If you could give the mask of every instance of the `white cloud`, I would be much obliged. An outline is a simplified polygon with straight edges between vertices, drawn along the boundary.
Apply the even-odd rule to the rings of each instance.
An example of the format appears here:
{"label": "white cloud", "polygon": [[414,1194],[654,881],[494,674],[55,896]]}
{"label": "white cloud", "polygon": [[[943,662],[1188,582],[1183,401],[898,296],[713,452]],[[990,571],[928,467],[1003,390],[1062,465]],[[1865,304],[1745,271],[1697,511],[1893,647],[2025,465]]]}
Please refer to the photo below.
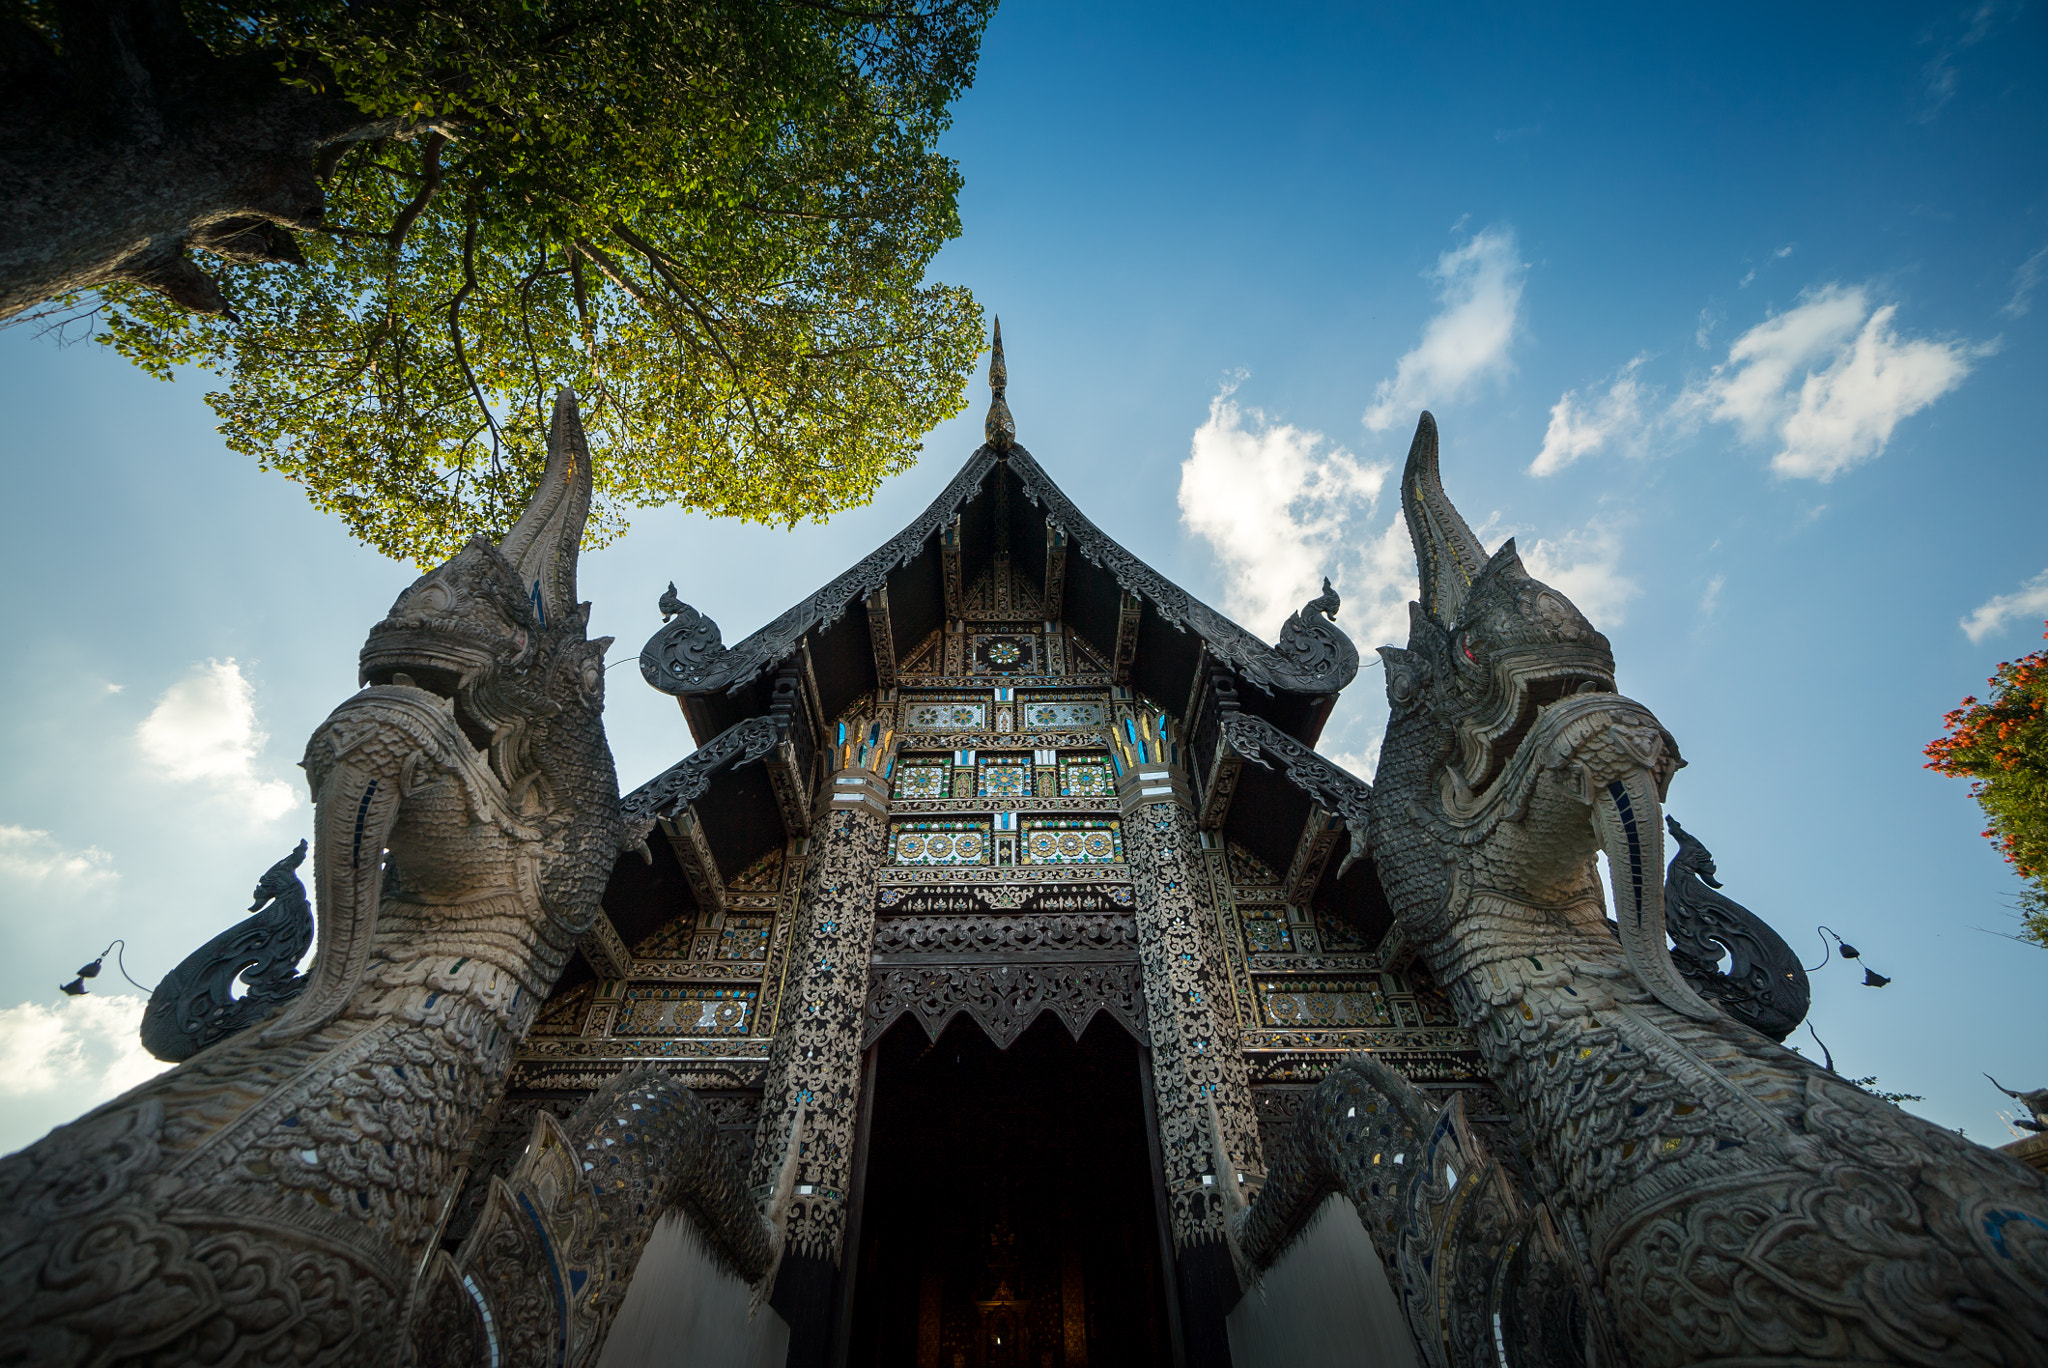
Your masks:
{"label": "white cloud", "polygon": [[1897,305],[1873,306],[1867,289],[1832,284],[1805,293],[1798,305],[1751,328],[1732,343],[1727,359],[1672,407],[1675,415],[1698,413],[1736,425],[1749,441],[1775,440],[1780,447],[1771,465],[1781,475],[1825,481],[1882,453],[1898,423],[1955,388],[1968,373],[1975,350],[1962,343],[1903,338],[1893,328]]}
{"label": "white cloud", "polygon": [[2043,246],[2024,261],[2014,272],[2014,293],[2000,311],[2004,315],[2015,318],[2022,317],[2031,310],[2032,296],[2044,277],[2048,275],[2048,246]]}
{"label": "white cloud", "polygon": [[1439,312],[1426,324],[1419,343],[1399,359],[1395,375],[1379,383],[1363,421],[1374,433],[1414,420],[1418,409],[1452,400],[1483,379],[1504,375],[1511,370],[1510,351],[1516,332],[1526,263],[1520,260],[1512,228],[1498,227],[1482,231],[1462,246],[1443,253],[1430,274],[1438,283]]}
{"label": "white cloud", "polygon": [[1211,544],[1225,571],[1225,611],[1272,640],[1287,615],[1318,594],[1324,575],[1342,584],[1346,548],[1341,537],[1355,515],[1372,511],[1391,467],[1361,461],[1319,433],[1269,421],[1261,411],[1242,409],[1233,399],[1234,384],[1213,398],[1207,420],[1194,432],[1189,456],[1181,468],[1179,504],[1185,526]]}
{"label": "white cloud", "polygon": [[46,1005],[29,1001],[0,1011],[0,1100],[0,1152],[10,1152],[38,1138],[53,1126],[66,1122],[170,1067],[141,1048],[138,1031],[146,1000],[136,995],[95,993]]}
{"label": "white cloud", "polygon": [[1384,738],[1382,732],[1373,732],[1364,748],[1356,751],[1319,751],[1324,757],[1358,777],[1370,781],[1375,777],[1379,748]]}
{"label": "white cloud", "polygon": [[1975,609],[1960,625],[1973,644],[1981,644],[1986,638],[2001,630],[2008,621],[2020,618],[2036,620],[2048,618],[2048,570],[2044,570],[2024,584],[2015,592],[1994,597]]}
{"label": "white cloud", "polygon": [[[1967,11],[1967,28],[1941,45],[1922,73],[1921,109],[1914,116],[1916,122],[1932,123],[1956,93],[1959,82],[1956,58],[1981,42],[2003,21],[2017,15],[2025,6],[2012,0],[1986,0]],[[1934,41],[1935,35],[1931,30],[1921,41]]]}
{"label": "white cloud", "polygon": [[1710,616],[1716,611],[1721,593],[1725,586],[1725,575],[1717,574],[1710,579],[1701,596],[1699,603],[1699,611],[1702,617]]}
{"label": "white cloud", "polygon": [[254,820],[271,821],[295,809],[300,802],[294,784],[260,776],[256,763],[268,737],[258,726],[253,689],[235,659],[210,661],[165,691],[136,733],[143,757],[170,780],[207,785],[220,797],[244,809]]}
{"label": "white cloud", "polygon": [[0,823],[0,875],[40,883],[65,883],[85,887],[104,885],[118,878],[109,853],[97,847],[89,846],[79,851],[66,850],[48,832]]}
{"label": "white cloud", "polygon": [[1569,533],[1554,540],[1540,539],[1517,549],[1529,574],[1565,594],[1595,627],[1606,632],[1623,623],[1625,605],[1640,594],[1640,586],[1620,570],[1621,542],[1610,520]]}
{"label": "white cloud", "polygon": [[1553,474],[1611,443],[1639,448],[1644,424],[1645,391],[1636,374],[1648,358],[1640,355],[1621,369],[1604,393],[1581,399],[1577,390],[1567,392],[1552,407],[1543,445],[1528,472],[1539,477]]}

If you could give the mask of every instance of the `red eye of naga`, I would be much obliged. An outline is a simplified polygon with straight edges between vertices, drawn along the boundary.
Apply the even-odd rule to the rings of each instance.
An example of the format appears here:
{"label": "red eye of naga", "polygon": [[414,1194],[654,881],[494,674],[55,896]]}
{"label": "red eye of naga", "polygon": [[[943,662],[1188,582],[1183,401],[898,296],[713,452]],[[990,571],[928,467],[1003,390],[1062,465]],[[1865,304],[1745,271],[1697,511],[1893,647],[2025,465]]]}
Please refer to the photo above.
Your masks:
{"label": "red eye of naga", "polygon": [[1478,659],[1468,643],[1461,643],[1461,648],[1466,658],[1476,664]]}

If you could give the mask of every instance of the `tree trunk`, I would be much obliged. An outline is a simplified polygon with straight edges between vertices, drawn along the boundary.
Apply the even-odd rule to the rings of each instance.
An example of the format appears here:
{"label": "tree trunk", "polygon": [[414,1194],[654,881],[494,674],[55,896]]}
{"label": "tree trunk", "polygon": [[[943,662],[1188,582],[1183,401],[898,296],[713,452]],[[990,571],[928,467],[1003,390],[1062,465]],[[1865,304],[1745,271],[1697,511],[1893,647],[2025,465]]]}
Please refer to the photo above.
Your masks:
{"label": "tree trunk", "polygon": [[398,120],[372,120],[346,101],[283,84],[270,54],[217,58],[186,27],[174,0],[71,0],[59,7],[61,53],[26,26],[8,20],[0,34],[0,321],[69,293],[121,282],[145,284],[198,313],[228,313],[228,303],[215,282],[187,254],[192,247],[239,262],[301,260],[292,233],[319,223],[324,200],[316,170],[323,148],[398,131]]}

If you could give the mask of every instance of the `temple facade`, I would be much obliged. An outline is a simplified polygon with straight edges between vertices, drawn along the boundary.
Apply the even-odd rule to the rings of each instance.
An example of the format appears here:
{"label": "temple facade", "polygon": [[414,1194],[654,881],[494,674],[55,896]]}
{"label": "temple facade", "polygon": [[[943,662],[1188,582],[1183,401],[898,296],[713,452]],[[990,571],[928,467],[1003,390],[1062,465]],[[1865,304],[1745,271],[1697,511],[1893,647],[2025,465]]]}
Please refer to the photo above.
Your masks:
{"label": "temple facade", "polygon": [[[618,1072],[658,1063],[710,1105],[764,1205],[793,1142],[799,1165],[773,1304],[790,1325],[789,1364],[915,1364],[919,1368],[1229,1362],[1224,1314],[1240,1293],[1223,1237],[1223,1181],[1255,1195],[1270,1142],[1339,1057],[1367,1049],[1433,1095],[1461,1094],[1479,1125],[1505,1119],[1446,996],[1399,942],[1370,856],[1351,852],[1368,786],[1313,753],[1319,731],[1360,664],[1327,585],[1270,646],[1159,576],[1098,529],[1012,437],[998,343],[988,438],[914,524],[862,562],[736,645],[670,590],[640,662],[647,684],[677,698],[697,749],[624,799],[628,835],[597,922],[537,1017],[476,1163],[466,1209],[513,1163],[542,1109],[565,1117]],[[1218,1173],[1216,1133],[1237,1172]]]}
{"label": "temple facade", "polygon": [[[2048,1177],[1896,1106],[1781,1044],[1810,1002],[1798,957],[1759,917],[1720,892],[1710,852],[1662,810],[1683,758],[1652,710],[1617,691],[1611,643],[1506,543],[1489,552],[1443,490],[1435,419],[1421,414],[1400,487],[1420,581],[1407,646],[1378,648],[1391,715],[1372,786],[1315,753],[1316,736],[1360,665],[1327,582],[1268,645],[1161,578],[1090,523],[1015,440],[997,336],[986,441],[915,523],[859,564],[736,645],[669,588],[641,673],[678,701],[697,748],[622,798],[602,724],[607,674],[575,581],[593,476],[572,394],[557,398],[546,470],[518,524],[420,576],[367,635],[357,684],[307,742],[316,834],[262,875],[249,917],[200,946],[151,996],[142,1041],[178,1064],[0,1161],[0,1363],[314,1363],[382,1368],[884,1367],[1581,1368],[1588,1364],[2038,1365],[2048,1341]],[[297,974],[315,908],[297,872],[311,851],[319,951]]]}

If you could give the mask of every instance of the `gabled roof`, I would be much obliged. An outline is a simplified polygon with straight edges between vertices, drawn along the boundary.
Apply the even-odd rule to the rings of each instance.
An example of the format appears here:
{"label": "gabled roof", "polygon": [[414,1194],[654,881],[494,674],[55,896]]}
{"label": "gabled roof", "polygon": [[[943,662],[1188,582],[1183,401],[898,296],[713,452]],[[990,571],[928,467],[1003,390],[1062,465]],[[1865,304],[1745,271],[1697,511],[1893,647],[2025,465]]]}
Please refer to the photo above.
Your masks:
{"label": "gabled roof", "polygon": [[660,600],[667,624],[649,639],[641,655],[641,671],[651,686],[678,697],[700,745],[741,719],[765,711],[770,679],[784,663],[805,655],[827,717],[864,692],[895,682],[883,674],[948,618],[948,579],[955,590],[1003,553],[1020,576],[1056,585],[1057,615],[1102,653],[1124,682],[1177,711],[1202,675],[1223,670],[1235,678],[1245,710],[1264,716],[1290,736],[1312,745],[1337,695],[1358,672],[1357,649],[1331,620],[1340,600],[1330,588],[1290,618],[1273,647],[1168,580],[1096,527],[1014,439],[1004,393],[1000,330],[990,372],[995,394],[987,427],[990,440],[972,455],[929,508],[882,547],[742,641],[727,648],[715,623],[677,598],[673,584]]}

